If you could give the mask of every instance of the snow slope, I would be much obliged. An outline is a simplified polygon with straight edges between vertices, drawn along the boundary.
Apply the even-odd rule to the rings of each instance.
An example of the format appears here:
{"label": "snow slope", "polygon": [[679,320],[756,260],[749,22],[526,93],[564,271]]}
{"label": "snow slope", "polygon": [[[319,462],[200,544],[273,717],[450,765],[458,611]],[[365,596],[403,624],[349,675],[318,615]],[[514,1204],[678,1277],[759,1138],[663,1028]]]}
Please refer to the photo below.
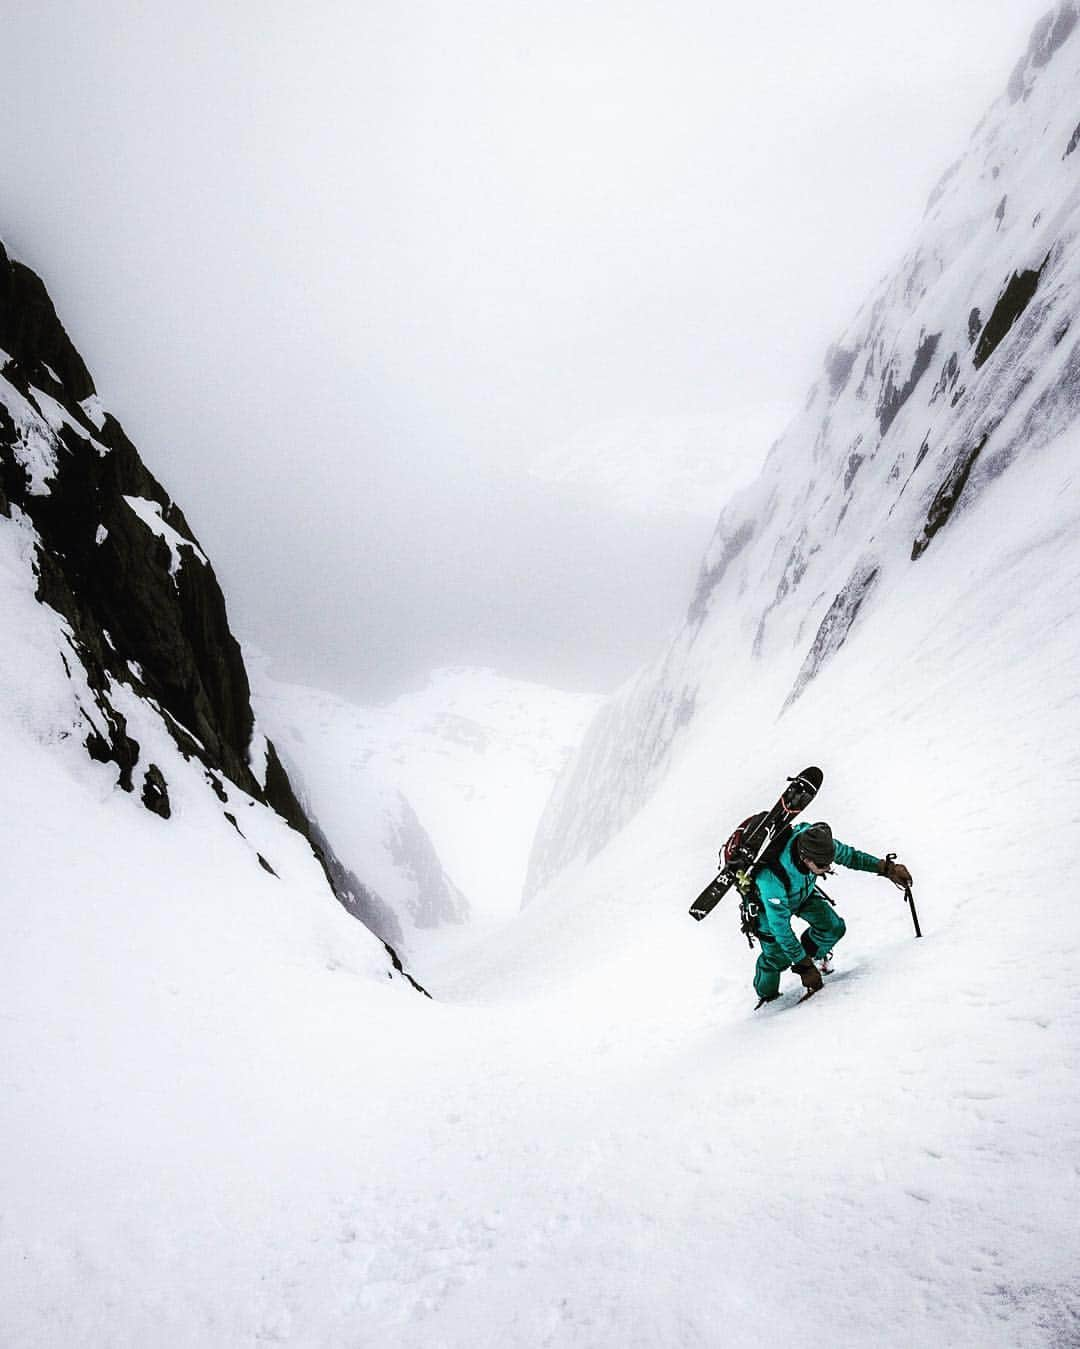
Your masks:
{"label": "snow slope", "polygon": [[[509,1343],[739,1345],[821,1338],[832,1345],[1066,1345],[1080,1343],[1077,1145],[1080,1134],[1080,930],[1066,875],[1080,836],[1080,710],[1074,682],[1080,645],[1080,441],[1074,432],[994,486],[914,579],[906,604],[849,649],[785,716],[783,756],[763,763],[753,693],[733,720],[726,706],[701,723],[698,739],[630,827],[526,910],[512,934],[435,992],[515,1008],[553,1041],[536,1076],[549,1087],[533,1136],[555,1192],[571,1177],[576,1230],[564,1230],[504,1306],[505,1274],[489,1300]],[[827,777],[817,808],[844,839],[879,853],[895,848],[914,870],[925,938],[917,942],[900,893],[878,878],[841,872],[829,888],[850,925],[825,992],[803,1008],[789,975],[785,1003],[754,1014],[753,963],[730,903],[699,927],[686,917],[726,823],[776,790],[778,774],[823,761]],[[521,1231],[554,1217],[549,1203],[532,1199],[507,1247],[521,1256]],[[750,766],[748,784],[716,774],[718,746],[728,761]],[[464,1294],[451,1307],[451,1344],[464,1343]],[[553,1134],[577,1159],[549,1160]]]}
{"label": "snow slope", "polygon": [[[832,985],[809,1005],[751,1014],[750,956],[723,908],[700,928],[684,914],[716,836],[713,762],[705,748],[582,877],[564,882],[426,1000],[369,979],[354,942],[367,935],[329,900],[316,914],[290,866],[287,892],[240,856],[238,839],[207,832],[204,858],[106,784],[92,789],[6,721],[3,819],[28,821],[22,844],[38,864],[7,888],[0,1154],[0,1341],[21,1345],[302,1346],[746,1346],[814,1337],[835,1346],[1068,1346],[1080,1336],[1076,1250],[1080,945],[1052,840],[1076,838],[1075,607],[1078,572],[1075,456],[1063,453],[1023,467],[1020,499],[999,482],[920,573],[922,588],[868,657],[853,647],[791,713],[790,752],[800,763],[820,747],[822,720],[836,726],[820,805],[840,832],[869,847],[897,846],[916,872],[926,939],[914,942],[905,909],[886,882],[852,874],[833,888],[851,925]],[[1039,822],[1020,869],[1002,846],[1019,820]],[[988,528],[996,530],[994,605],[981,582]],[[866,660],[875,695],[846,702]],[[1059,522],[1030,547],[1030,525]],[[929,626],[938,643],[911,641]]]}
{"label": "snow slope", "polygon": [[[1080,1343],[1080,932],[1070,878],[1080,827],[1079,439],[1066,378],[1072,347],[1038,324],[1026,383],[1015,327],[998,348],[1017,380],[975,376],[988,398],[1018,389],[992,433],[1018,452],[982,479],[915,563],[909,551],[943,479],[911,487],[885,526],[893,497],[835,495],[837,440],[794,441],[746,499],[774,532],[720,577],[723,531],[705,570],[697,635],[628,696],[680,733],[643,744],[649,789],[634,795],[599,748],[578,763],[576,810],[604,828],[552,838],[546,884],[519,919],[441,973],[429,1002],[368,963],[378,944],[331,901],[297,835],[254,839],[282,876],[275,882],[172,760],[165,760],[182,828],[169,828],[113,788],[115,773],[42,731],[59,724],[31,653],[50,649],[39,608],[20,630],[21,667],[2,667],[0,816],[5,864],[0,1026],[0,1342],[24,1346],[391,1346],[395,1349],[648,1349],[822,1342],[834,1346],[1060,1349]],[[816,760],[827,774],[817,810],[845,840],[878,852],[895,848],[914,871],[925,938],[917,943],[898,893],[877,877],[841,873],[832,889],[849,924],[830,986],[804,1008],[787,999],[754,1015],[750,956],[728,905],[697,926],[685,914],[731,821],[776,793],[779,776]],[[1031,57],[1008,112],[1062,129],[1075,83],[1074,37],[1030,85]],[[871,542],[882,570],[835,644],[827,623],[812,677],[788,700],[833,603]],[[780,596],[797,506],[814,532]],[[739,597],[748,651],[723,638]],[[928,411],[916,389],[883,436],[901,436],[905,412]],[[923,465],[947,476],[957,459],[929,450]],[[1056,289],[1055,318],[1067,317],[1073,291]],[[605,720],[631,727],[626,699]],[[0,549],[12,549],[13,527],[0,519]],[[5,633],[21,611],[5,599]]]}
{"label": "snow slope", "polygon": [[491,670],[458,668],[435,672],[422,690],[401,695],[385,708],[359,707],[327,693],[276,681],[252,658],[259,716],[309,794],[316,815],[338,853],[392,905],[406,927],[405,946],[429,945],[423,934],[447,922],[461,922],[470,908],[481,921],[505,918],[517,911],[535,826],[554,783],[602,700],[500,676]]}
{"label": "snow slope", "polygon": [[[685,916],[725,819],[747,787],[716,777],[716,736],[771,789],[776,769],[758,758],[754,721],[717,717],[629,830],[443,980],[432,1003],[378,976],[377,943],[333,902],[299,835],[254,836],[283,879],[272,879],[160,743],[178,811],[168,827],[113,787],[114,772],[38,735],[55,721],[44,685],[13,674],[3,698],[4,931],[0,1033],[0,1342],[23,1346],[489,1346],[745,1346],[815,1337],[836,1346],[1067,1346],[1080,1340],[1076,1222],[1080,1133],[1080,938],[1066,878],[1077,830],[1076,600],[1080,569],[1076,438],[1066,439],[996,483],[914,575],[919,586],[864,643],[853,641],[785,717],[785,756],[825,761],[821,811],[856,844],[900,850],[915,872],[926,939],[917,944],[897,893],[877,878],[845,874],[833,889],[850,924],[832,984],[809,1005],[752,1014],[751,957],[723,907],[701,927]],[[48,612],[35,605],[19,649],[32,650]]]}

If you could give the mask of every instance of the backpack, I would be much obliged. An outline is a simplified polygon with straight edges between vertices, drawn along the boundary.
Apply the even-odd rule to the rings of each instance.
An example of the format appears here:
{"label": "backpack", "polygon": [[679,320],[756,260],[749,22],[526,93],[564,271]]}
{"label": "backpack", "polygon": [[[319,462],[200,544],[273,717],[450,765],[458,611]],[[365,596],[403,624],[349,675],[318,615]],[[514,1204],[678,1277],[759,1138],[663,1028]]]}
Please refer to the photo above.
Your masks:
{"label": "backpack", "polygon": [[753,814],[742,821],[735,829],[723,845],[721,850],[720,863],[721,870],[728,869],[734,872],[748,868],[754,861],[756,852],[747,845],[754,832],[766,819],[768,812],[762,811]]}
{"label": "backpack", "polygon": [[779,858],[792,833],[791,825],[781,828],[761,854],[754,846],[753,836],[769,812],[757,812],[740,823],[725,842],[721,851],[721,865],[736,875],[735,883],[741,897],[740,908],[740,929],[752,948],[755,938],[760,942],[763,938],[758,922],[761,906],[755,882],[756,875],[764,868],[771,867],[780,873]]}

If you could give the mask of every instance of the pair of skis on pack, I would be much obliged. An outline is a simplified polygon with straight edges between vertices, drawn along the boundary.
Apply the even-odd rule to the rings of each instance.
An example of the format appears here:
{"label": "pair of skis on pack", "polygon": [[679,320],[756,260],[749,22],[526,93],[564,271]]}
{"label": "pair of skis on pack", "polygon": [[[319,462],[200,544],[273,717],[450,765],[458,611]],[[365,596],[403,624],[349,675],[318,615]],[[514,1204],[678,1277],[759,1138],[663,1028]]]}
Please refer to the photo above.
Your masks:
{"label": "pair of skis on pack", "polygon": [[788,785],[772,808],[740,838],[737,845],[725,859],[720,872],[705,888],[690,907],[690,916],[699,921],[705,918],[734,885],[742,891],[752,878],[755,865],[776,836],[812,802],[822,785],[823,774],[820,768],[811,766],[788,780]]}

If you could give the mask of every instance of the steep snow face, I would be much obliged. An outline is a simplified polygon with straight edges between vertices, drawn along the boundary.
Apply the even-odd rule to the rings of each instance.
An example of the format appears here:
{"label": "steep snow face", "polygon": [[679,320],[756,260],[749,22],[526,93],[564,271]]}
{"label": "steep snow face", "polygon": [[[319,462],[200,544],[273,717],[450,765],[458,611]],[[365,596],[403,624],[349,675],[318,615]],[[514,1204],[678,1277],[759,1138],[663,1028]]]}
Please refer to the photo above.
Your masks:
{"label": "steep snow face", "polygon": [[257,708],[337,853],[362,871],[392,911],[407,950],[429,945],[423,937],[448,923],[504,918],[518,909],[530,844],[545,800],[600,700],[505,678],[487,670],[455,669],[436,672],[422,691],[402,696],[385,708],[360,708],[324,692],[275,682],[254,662]]}
{"label": "steep snow face", "polygon": [[[640,676],[602,712],[544,814],[526,888],[532,895],[567,865],[593,857],[643,805],[700,729],[703,710],[724,705],[739,719],[752,707],[759,738],[757,753],[772,760],[786,739],[782,714],[829,670],[841,650],[860,634],[870,640],[892,605],[902,601],[929,551],[946,548],[957,516],[977,507],[990,482],[1012,473],[1018,459],[1038,456],[1073,423],[1080,405],[1080,205],[1077,110],[1071,95],[1080,76],[1077,6],[1068,0],[1041,22],[1005,93],[980,125],[965,156],[947,172],[928,203],[923,229],[896,271],[884,280],[830,350],[803,412],[771,452],[759,480],[726,505],[705,558],[684,628],[663,661]],[[714,746],[718,776],[733,768],[725,737]]]}

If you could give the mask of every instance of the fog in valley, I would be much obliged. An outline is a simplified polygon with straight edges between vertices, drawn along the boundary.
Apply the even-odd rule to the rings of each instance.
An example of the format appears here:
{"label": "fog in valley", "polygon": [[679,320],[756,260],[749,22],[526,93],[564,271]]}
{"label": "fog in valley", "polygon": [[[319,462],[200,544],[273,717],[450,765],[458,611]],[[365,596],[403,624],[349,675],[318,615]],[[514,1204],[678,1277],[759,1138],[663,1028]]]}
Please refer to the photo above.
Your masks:
{"label": "fog in valley", "polygon": [[196,0],[187,7],[99,0],[6,6],[0,111],[1,233],[12,252],[42,273],[108,404],[182,507],[218,567],[240,635],[272,656],[276,674],[371,701],[385,699],[443,665],[466,662],[572,689],[609,690],[661,647],[682,616],[711,522],[727,495],[753,475],[867,290],[912,237],[928,194],[1006,80],[1043,0],[911,0],[902,19],[849,0],[757,7],[661,3],[441,4],[416,0],[302,6]]}

